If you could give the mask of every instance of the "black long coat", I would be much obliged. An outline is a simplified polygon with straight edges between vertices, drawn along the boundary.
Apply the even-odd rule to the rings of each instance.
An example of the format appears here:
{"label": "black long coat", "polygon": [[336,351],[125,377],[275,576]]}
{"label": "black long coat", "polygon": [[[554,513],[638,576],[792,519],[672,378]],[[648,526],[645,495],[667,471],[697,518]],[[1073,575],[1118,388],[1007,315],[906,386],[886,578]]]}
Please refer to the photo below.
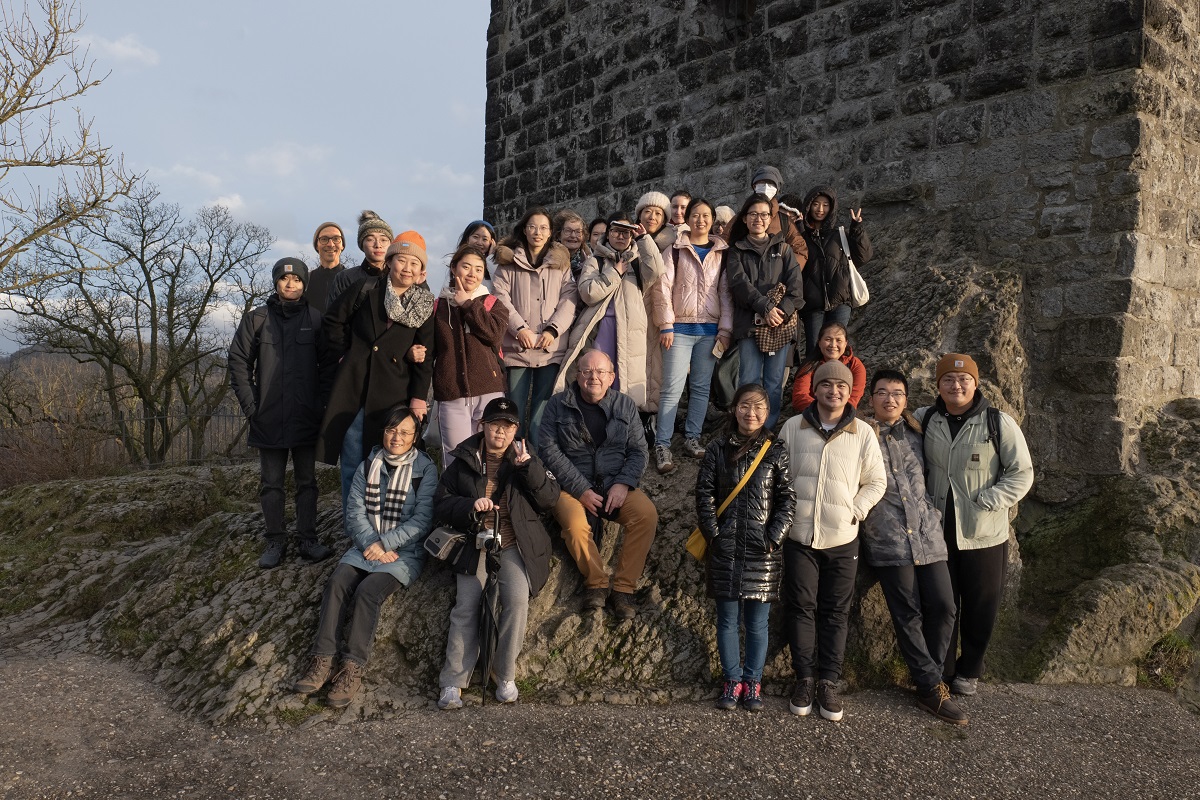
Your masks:
{"label": "black long coat", "polygon": [[[497,483],[506,494],[508,509],[518,549],[524,562],[532,596],[536,596],[548,579],[552,546],[550,537],[541,521],[541,514],[552,510],[558,502],[561,488],[536,455],[520,466],[516,464],[514,450],[510,444],[497,476]],[[473,511],[474,502],[485,495],[486,479],[481,461],[483,433],[477,433],[460,443],[452,452],[454,460],[442,475],[434,499],[435,519],[460,531],[473,533],[482,528],[481,521]],[[459,559],[451,565],[455,571],[465,574],[476,574],[479,552],[470,538]]]}
{"label": "black long coat", "polygon": [[[419,328],[391,323],[384,309],[385,283],[389,278],[385,273],[367,285],[354,285],[339,296],[324,318],[323,331],[334,359],[341,358],[317,443],[317,460],[331,464],[337,463],[345,435],[360,409],[365,410],[362,460],[366,459],[374,446],[380,443],[388,411],[394,406],[414,398],[426,400],[432,379],[434,356],[434,322],[432,313]],[[409,362],[405,356],[414,343],[428,348],[424,362],[417,364]]]}
{"label": "black long coat", "polygon": [[[700,530],[707,542],[707,594],[716,599],[750,599],[768,602],[777,600],[783,570],[781,545],[791,526],[795,505],[795,494],[789,472],[789,458],[786,448],[779,442],[774,442],[745,486],[718,520],[716,511],[736,486],[761,448],[761,443],[752,447],[735,463],[730,463],[730,456],[735,450],[728,436],[721,436],[708,445],[697,476],[696,503]],[[772,552],[767,551],[767,542],[772,543]]]}

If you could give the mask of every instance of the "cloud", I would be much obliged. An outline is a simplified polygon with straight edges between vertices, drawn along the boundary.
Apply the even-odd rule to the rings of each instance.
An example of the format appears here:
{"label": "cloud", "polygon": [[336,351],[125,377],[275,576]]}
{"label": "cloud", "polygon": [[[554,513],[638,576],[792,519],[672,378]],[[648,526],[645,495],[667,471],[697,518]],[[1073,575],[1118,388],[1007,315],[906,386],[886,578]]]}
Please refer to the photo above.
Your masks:
{"label": "cloud", "polygon": [[435,164],[424,161],[416,161],[410,181],[415,184],[441,184],[456,187],[467,187],[482,185],[482,176],[466,172],[457,172],[447,164]]}
{"label": "cloud", "polygon": [[249,169],[256,172],[269,174],[279,177],[287,177],[293,174],[299,169],[308,167],[325,160],[329,153],[328,148],[314,145],[304,145],[293,142],[280,142],[269,147],[252,152],[246,156],[245,161]]}
{"label": "cloud", "polygon": [[209,205],[224,206],[232,215],[245,209],[246,204],[241,195],[237,193],[227,195],[223,195],[216,198]]}
{"label": "cloud", "polygon": [[159,64],[160,58],[157,51],[139,42],[135,34],[127,34],[117,39],[111,40],[96,36],[79,36],[80,42],[91,49],[92,53],[102,60],[109,60],[121,63],[132,63],[147,66],[155,66]]}
{"label": "cloud", "polygon": [[307,262],[312,253],[312,247],[311,242],[302,242],[284,238],[280,238],[275,241],[272,250],[289,257],[300,257]]}
{"label": "cloud", "polygon": [[178,178],[199,184],[209,191],[215,191],[219,189],[223,181],[218,175],[183,164],[174,164],[168,169],[151,167],[148,171],[152,177],[159,179],[168,178]]}

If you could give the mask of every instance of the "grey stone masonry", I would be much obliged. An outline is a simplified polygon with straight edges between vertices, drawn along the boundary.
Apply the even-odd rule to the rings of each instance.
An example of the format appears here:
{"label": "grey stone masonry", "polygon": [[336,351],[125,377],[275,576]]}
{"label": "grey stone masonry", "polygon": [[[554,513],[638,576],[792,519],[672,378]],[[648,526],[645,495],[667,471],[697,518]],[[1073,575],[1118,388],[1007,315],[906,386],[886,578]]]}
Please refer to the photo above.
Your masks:
{"label": "grey stone masonry", "polygon": [[[493,0],[488,40],[484,199],[487,217],[508,227],[530,203],[575,207],[584,215],[631,209],[642,191],[683,186],[720,202],[740,203],[756,163],[778,165],[792,193],[828,181],[878,221],[914,214],[963,229],[980,262],[1019,268],[1023,282],[1019,337],[1028,357],[1025,428],[1040,468],[1087,474],[1116,474],[1136,468],[1138,430],[1148,416],[1174,398],[1200,393],[1200,0],[759,0],[747,21],[724,13],[731,3],[691,0],[589,2],[585,0]],[[875,242],[884,259],[890,243]]]}

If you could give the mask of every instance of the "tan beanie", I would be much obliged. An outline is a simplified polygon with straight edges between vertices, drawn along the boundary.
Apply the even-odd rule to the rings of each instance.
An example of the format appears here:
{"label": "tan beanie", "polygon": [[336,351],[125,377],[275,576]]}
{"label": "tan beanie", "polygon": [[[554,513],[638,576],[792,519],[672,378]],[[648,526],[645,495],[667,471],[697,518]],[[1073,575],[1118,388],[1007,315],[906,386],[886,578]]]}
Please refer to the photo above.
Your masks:
{"label": "tan beanie", "polygon": [[319,225],[315,230],[313,236],[313,248],[319,252],[318,247],[318,240],[320,232],[324,229],[329,227],[333,227],[337,229],[339,234],[345,243],[345,235],[343,230],[339,224],[330,220]]}
{"label": "tan beanie", "polygon": [[822,381],[831,379],[841,381],[853,388],[854,379],[851,370],[839,360],[831,359],[820,365],[815,371],[810,385],[815,389]]}
{"label": "tan beanie", "polygon": [[977,365],[973,358],[969,355],[957,353],[947,353],[941,357],[937,363],[935,373],[935,383],[940,381],[942,376],[951,372],[962,372],[972,375],[977,385],[979,381],[979,374]]}

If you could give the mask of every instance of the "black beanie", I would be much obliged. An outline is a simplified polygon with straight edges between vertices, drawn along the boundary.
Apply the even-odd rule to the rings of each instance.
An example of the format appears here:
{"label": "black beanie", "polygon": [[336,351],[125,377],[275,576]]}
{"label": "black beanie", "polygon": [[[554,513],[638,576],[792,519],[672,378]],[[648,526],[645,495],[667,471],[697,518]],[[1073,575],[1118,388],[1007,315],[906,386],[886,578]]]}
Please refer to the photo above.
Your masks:
{"label": "black beanie", "polygon": [[288,257],[279,260],[274,265],[272,269],[272,280],[273,284],[277,283],[284,275],[290,273],[296,275],[301,281],[303,285],[307,288],[309,275],[309,270],[306,264],[300,259],[292,257]]}

